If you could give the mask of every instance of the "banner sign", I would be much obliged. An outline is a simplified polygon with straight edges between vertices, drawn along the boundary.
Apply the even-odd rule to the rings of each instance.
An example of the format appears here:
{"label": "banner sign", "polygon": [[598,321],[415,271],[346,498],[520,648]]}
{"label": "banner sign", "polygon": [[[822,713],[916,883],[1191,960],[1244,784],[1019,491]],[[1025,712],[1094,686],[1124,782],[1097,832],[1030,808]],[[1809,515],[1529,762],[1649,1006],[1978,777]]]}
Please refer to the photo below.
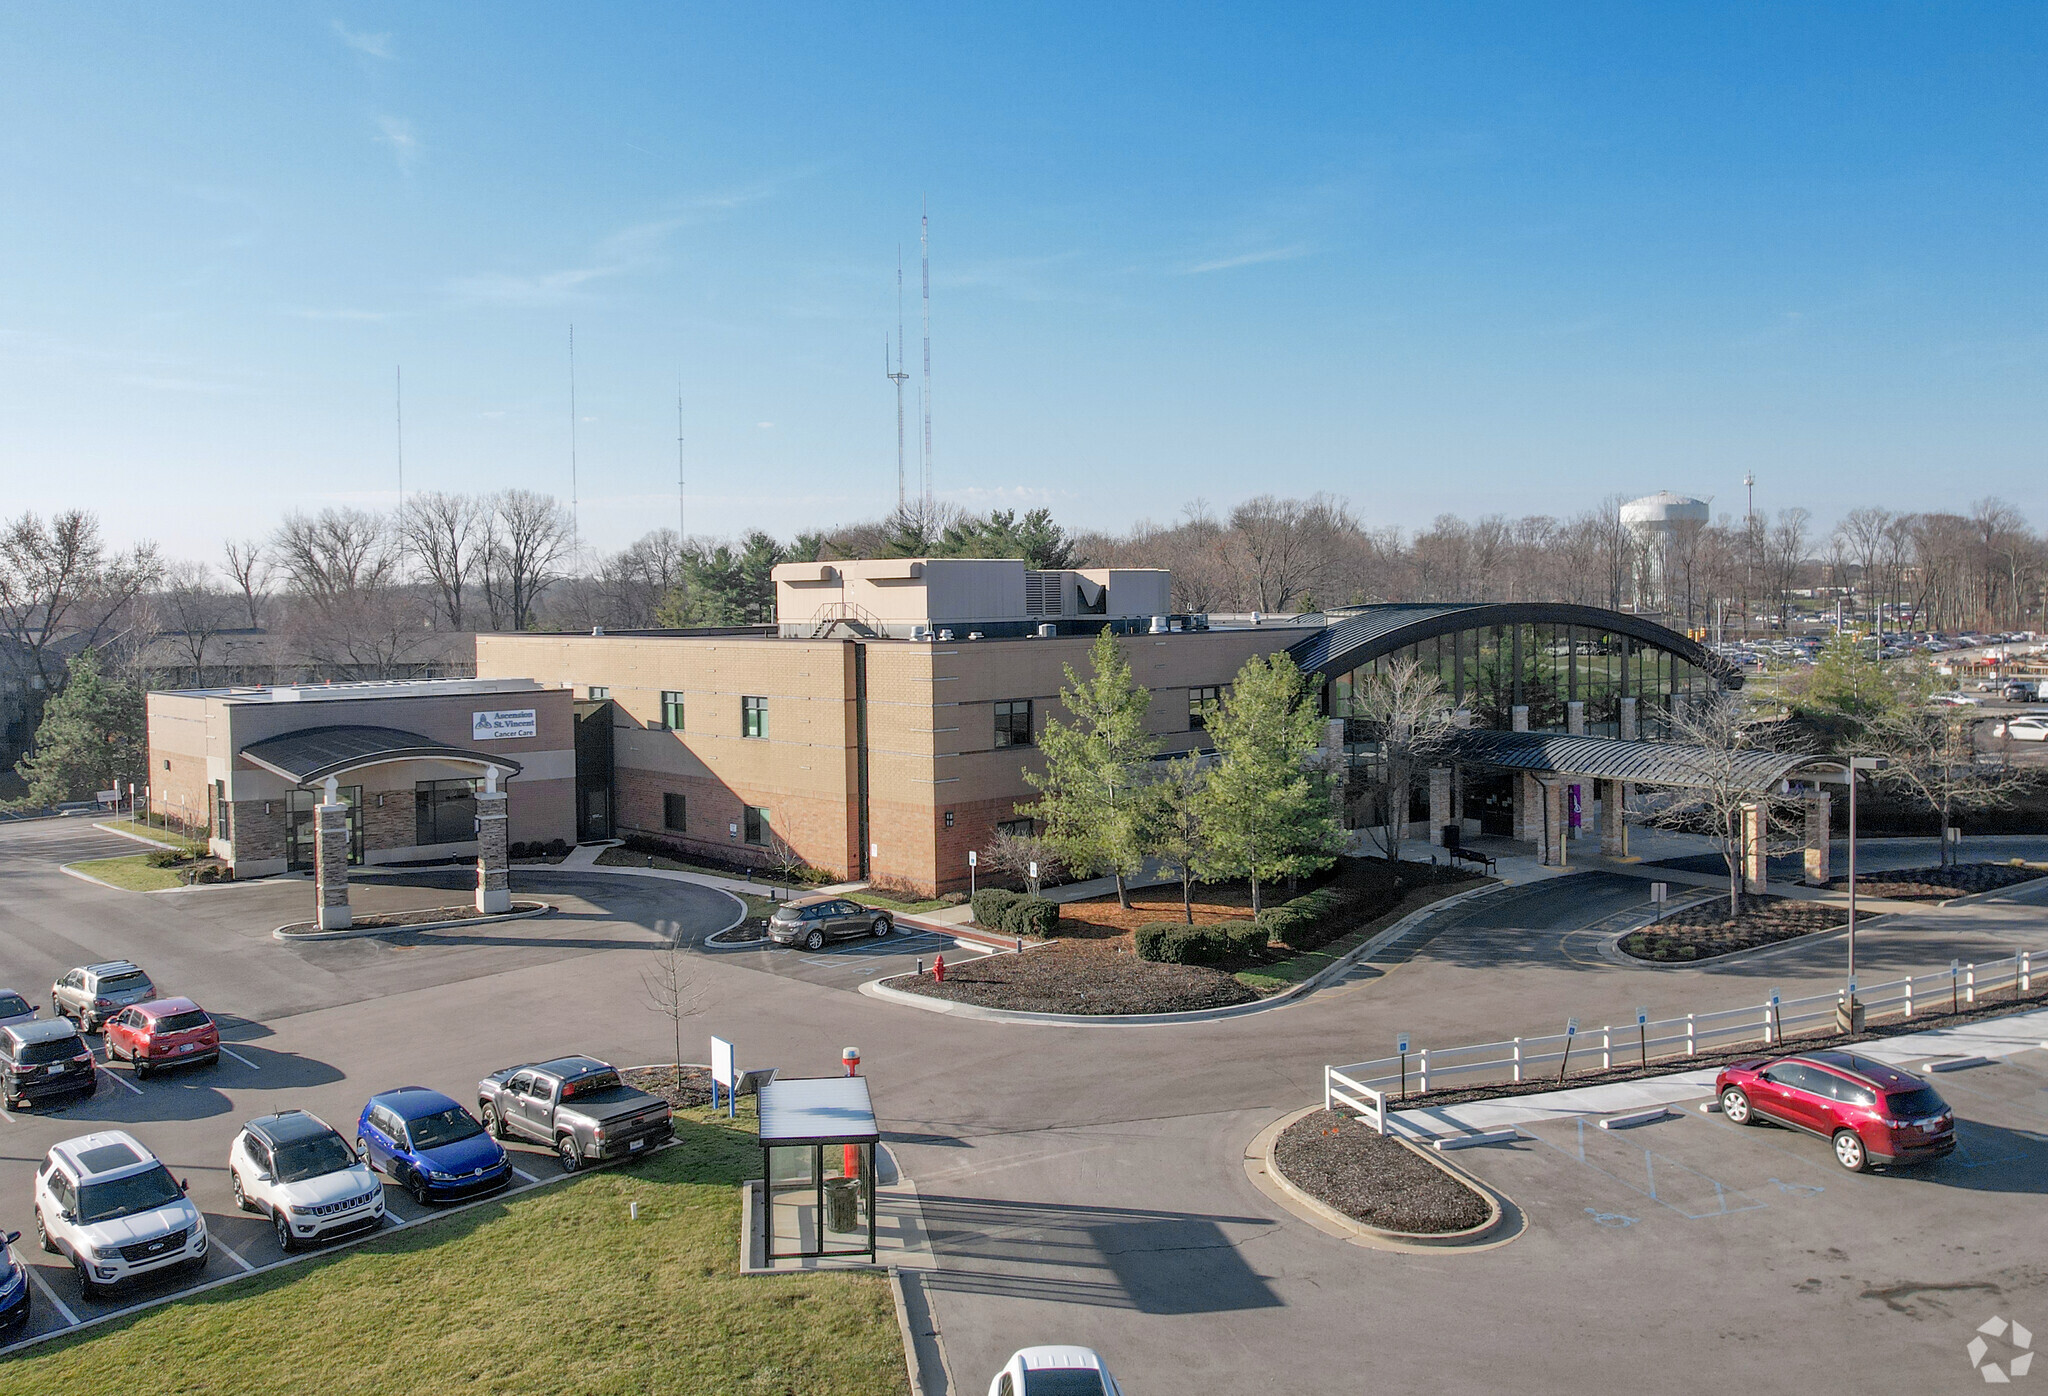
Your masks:
{"label": "banner sign", "polygon": [[534,709],[519,710],[483,711],[473,713],[472,740],[486,740],[520,738],[533,738],[537,736],[537,715]]}

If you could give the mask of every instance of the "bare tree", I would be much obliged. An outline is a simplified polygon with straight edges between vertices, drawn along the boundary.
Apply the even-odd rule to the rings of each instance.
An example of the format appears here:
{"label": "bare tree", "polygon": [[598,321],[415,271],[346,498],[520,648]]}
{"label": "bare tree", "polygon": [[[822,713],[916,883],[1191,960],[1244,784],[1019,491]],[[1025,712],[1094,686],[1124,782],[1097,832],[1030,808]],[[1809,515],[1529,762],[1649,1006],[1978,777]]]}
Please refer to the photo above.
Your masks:
{"label": "bare tree", "polygon": [[1948,866],[1954,859],[1947,831],[1960,813],[2008,805],[2031,785],[2028,779],[1996,755],[1979,755],[1975,735],[1980,720],[1960,710],[1904,708],[1879,716],[1866,729],[1860,749],[1887,762],[1875,775],[1876,781],[1936,814],[1941,832],[1941,865]]}
{"label": "bare tree", "polygon": [[483,561],[489,543],[490,505],[467,495],[429,492],[412,496],[399,517],[398,530],[405,545],[439,598],[441,610],[451,630],[464,630],[466,593]]}
{"label": "bare tree", "polygon": [[386,518],[362,510],[329,508],[312,517],[294,511],[281,522],[269,546],[272,558],[294,593],[317,604],[382,589],[397,580],[400,558],[397,540]]}
{"label": "bare tree", "polygon": [[495,628],[519,631],[531,628],[542,596],[561,576],[574,544],[573,527],[568,511],[552,496],[512,488],[491,498],[489,538],[484,564],[484,590]]}
{"label": "bare tree", "polygon": [[[1064,864],[1050,842],[1033,834],[1020,834],[997,830],[980,852],[979,865],[998,878],[1010,878],[1032,885],[1060,882],[1065,876]],[[1037,870],[1035,883],[1032,874],[1034,864]]]}
{"label": "bare tree", "polygon": [[1374,774],[1364,788],[1370,807],[1372,838],[1389,862],[1398,862],[1407,819],[1414,775],[1447,747],[1455,730],[1450,703],[1434,670],[1425,671],[1413,660],[1403,660],[1371,675],[1355,690],[1352,699],[1353,716],[1365,725],[1368,740],[1378,745],[1372,768]]}
{"label": "bare tree", "polygon": [[35,685],[45,696],[62,691],[66,676],[66,655],[75,648],[102,649],[119,631],[119,620],[141,593],[161,576],[161,564],[152,544],[139,544],[125,554],[113,554],[102,541],[96,515],[73,509],[52,517],[47,526],[34,513],[25,513],[0,530],[0,636],[10,640],[24,657]]}
{"label": "bare tree", "polygon": [[1742,872],[1748,840],[1744,814],[1752,804],[1760,808],[1765,853],[1789,851],[1799,846],[1793,834],[1788,797],[1773,790],[1759,789],[1751,765],[1755,753],[1772,749],[1766,744],[1771,730],[1753,721],[1753,710],[1739,697],[1733,694],[1691,704],[1669,717],[1673,741],[1690,749],[1670,751],[1667,760],[1684,765],[1687,785],[1654,798],[1653,813],[1659,822],[1700,828],[1717,840],[1729,876],[1729,916],[1741,915]]}
{"label": "bare tree", "polygon": [[675,1056],[675,1086],[679,1097],[682,1087],[682,1028],[685,1020],[701,1011],[701,993],[696,982],[691,954],[680,941],[678,936],[652,949],[653,962],[641,975],[648,1006],[670,1020],[674,1030]]}
{"label": "bare tree", "polygon": [[166,586],[151,599],[157,622],[156,628],[174,644],[182,659],[189,664],[194,686],[204,686],[208,655],[220,633],[237,618],[236,596],[214,584],[210,570],[204,563],[178,563],[167,569]]}
{"label": "bare tree", "polygon": [[271,572],[270,560],[262,542],[254,539],[238,541],[230,540],[224,544],[224,566],[228,576],[241,593],[250,629],[262,629],[261,606],[267,596],[266,590]]}

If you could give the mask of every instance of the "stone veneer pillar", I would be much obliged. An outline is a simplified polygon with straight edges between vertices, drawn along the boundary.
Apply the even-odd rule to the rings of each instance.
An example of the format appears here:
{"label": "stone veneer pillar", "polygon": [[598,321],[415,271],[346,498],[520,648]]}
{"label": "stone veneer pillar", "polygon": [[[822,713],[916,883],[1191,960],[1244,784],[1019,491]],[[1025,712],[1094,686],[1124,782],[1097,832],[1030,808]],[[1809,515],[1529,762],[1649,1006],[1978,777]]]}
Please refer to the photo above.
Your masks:
{"label": "stone veneer pillar", "polygon": [[348,867],[350,836],[347,806],[338,799],[337,782],[331,778],[326,783],[325,799],[314,810],[316,845],[315,861],[316,913],[318,928],[323,931],[346,929],[352,926],[352,911],[349,900]]}
{"label": "stone veneer pillar", "polygon": [[1546,866],[1565,866],[1567,862],[1568,832],[1568,787],[1564,781],[1541,783],[1541,814],[1539,852],[1540,862]]}
{"label": "stone veneer pillar", "polygon": [[1742,870],[1743,890],[1754,893],[1764,893],[1767,876],[1767,822],[1765,808],[1761,801],[1750,801],[1741,805]]}
{"label": "stone veneer pillar", "polygon": [[510,911],[507,793],[497,788],[498,768],[492,765],[487,772],[485,788],[476,793],[478,857],[475,907],[480,912],[488,915]]}
{"label": "stone veneer pillar", "polygon": [[1567,727],[1568,735],[1582,737],[1586,735],[1585,704],[1583,700],[1572,700],[1567,703]]}
{"label": "stone veneer pillar", "polygon": [[1625,697],[1620,700],[1619,739],[1633,741],[1639,739],[1638,710],[1638,699],[1634,697]]}
{"label": "stone veneer pillar", "polygon": [[1622,858],[1628,855],[1627,826],[1625,816],[1626,788],[1623,782],[1609,780],[1597,781],[1601,807],[1600,816],[1601,850],[1603,855],[1612,858]]}
{"label": "stone veneer pillar", "polygon": [[1450,767],[1434,767],[1429,770],[1429,789],[1428,802],[1430,826],[1429,841],[1434,846],[1444,846],[1444,828],[1456,818],[1454,809],[1452,771]]}
{"label": "stone veneer pillar", "polygon": [[1529,706],[1525,705],[1513,705],[1510,710],[1512,731],[1527,733],[1530,729]]}
{"label": "stone veneer pillar", "polygon": [[1804,872],[1808,885],[1825,886],[1831,881],[1830,851],[1831,797],[1826,791],[1807,794],[1804,801],[1805,827]]}

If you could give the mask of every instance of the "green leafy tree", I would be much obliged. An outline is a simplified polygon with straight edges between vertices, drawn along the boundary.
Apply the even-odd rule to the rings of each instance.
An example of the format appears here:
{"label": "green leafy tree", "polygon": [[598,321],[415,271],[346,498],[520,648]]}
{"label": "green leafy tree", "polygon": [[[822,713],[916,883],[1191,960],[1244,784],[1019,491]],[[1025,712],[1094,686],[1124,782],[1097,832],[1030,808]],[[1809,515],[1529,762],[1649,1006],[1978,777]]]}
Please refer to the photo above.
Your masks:
{"label": "green leafy tree", "polygon": [[1041,794],[1038,800],[1017,810],[1044,823],[1044,837],[1056,849],[1066,867],[1079,876],[1114,874],[1121,907],[1130,907],[1127,878],[1141,868],[1146,852],[1147,770],[1160,742],[1144,727],[1151,694],[1138,683],[1112,632],[1105,626],[1090,652],[1091,675],[1084,681],[1067,665],[1061,703],[1073,719],[1070,724],[1049,716],[1040,743],[1046,763],[1042,774],[1026,770],[1023,779]]}
{"label": "green leafy tree", "polygon": [[1206,775],[1199,757],[1191,754],[1168,763],[1162,776],[1148,787],[1147,826],[1150,853],[1176,872],[1182,887],[1184,920],[1192,925],[1192,887],[1196,868],[1207,850],[1202,804]]}
{"label": "green leafy tree", "polygon": [[27,783],[30,804],[52,805],[62,801],[87,799],[100,790],[111,788],[117,778],[136,779],[146,767],[146,716],[140,688],[104,676],[95,657],[89,652],[76,655],[68,662],[66,685],[47,705],[37,732],[34,753],[18,762],[17,771]]}
{"label": "green leafy tree", "polygon": [[1206,846],[1196,866],[1205,878],[1244,876],[1250,881],[1254,913],[1260,909],[1261,885],[1326,868],[1345,844],[1330,792],[1328,776],[1315,762],[1321,719],[1313,699],[1314,683],[1284,653],[1272,657],[1254,656],[1245,664],[1207,724],[1220,757],[1206,779],[1199,806]]}
{"label": "green leafy tree", "polygon": [[1882,665],[1870,641],[1839,634],[1824,646],[1793,705],[1800,715],[1840,739],[1894,718],[1906,706],[1922,696],[1926,677],[1917,670]]}

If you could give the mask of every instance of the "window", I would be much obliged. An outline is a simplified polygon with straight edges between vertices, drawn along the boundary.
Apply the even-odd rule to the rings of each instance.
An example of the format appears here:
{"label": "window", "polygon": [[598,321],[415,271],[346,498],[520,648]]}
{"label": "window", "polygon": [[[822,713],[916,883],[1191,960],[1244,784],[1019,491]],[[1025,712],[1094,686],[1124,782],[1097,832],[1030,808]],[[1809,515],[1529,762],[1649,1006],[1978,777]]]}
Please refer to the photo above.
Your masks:
{"label": "window", "polygon": [[590,685],[587,689],[587,698],[592,701],[606,700],[610,698],[610,692],[608,686]]}
{"label": "window", "polygon": [[1211,685],[1189,688],[1189,731],[1205,730],[1210,713],[1220,701],[1220,686]]}
{"label": "window", "polygon": [[661,695],[662,719],[663,725],[670,730],[681,731],[685,725],[685,694],[679,691],[663,691]]}
{"label": "window", "polygon": [[1027,818],[996,822],[996,831],[1000,834],[1023,838],[1033,837],[1034,831],[1033,821]]}
{"label": "window", "polygon": [[747,738],[765,739],[769,736],[767,698],[758,696],[742,696],[742,735]]}
{"label": "window", "polygon": [[746,807],[744,814],[744,842],[750,845],[763,846],[768,845],[770,834],[770,810],[765,807]]}
{"label": "window", "polygon": [[1032,700],[998,700],[994,705],[994,746],[999,747],[1032,745]]}
{"label": "window", "polygon": [[416,826],[415,845],[423,846],[471,841],[476,838],[475,780],[471,779],[415,782]]}
{"label": "window", "polygon": [[955,827],[955,812],[951,810],[946,810],[943,815],[943,826],[949,829]]}
{"label": "window", "polygon": [[213,799],[215,810],[215,821],[214,836],[223,840],[231,840],[231,804],[228,798],[225,779],[214,782]]}
{"label": "window", "polygon": [[680,832],[686,830],[686,798],[683,794],[666,791],[663,795],[663,824],[666,829]]}

